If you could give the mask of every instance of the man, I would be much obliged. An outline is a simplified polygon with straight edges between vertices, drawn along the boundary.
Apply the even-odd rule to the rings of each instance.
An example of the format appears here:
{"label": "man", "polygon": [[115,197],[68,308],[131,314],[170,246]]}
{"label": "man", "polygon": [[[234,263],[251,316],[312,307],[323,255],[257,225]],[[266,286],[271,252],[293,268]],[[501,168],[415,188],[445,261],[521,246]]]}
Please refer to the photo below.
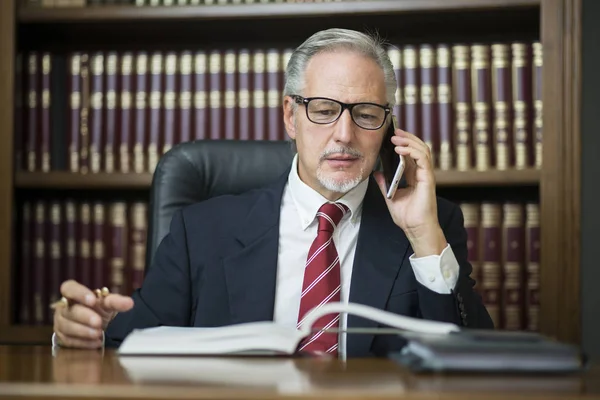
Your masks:
{"label": "man", "polygon": [[[118,344],[134,329],[161,325],[211,327],[268,319],[294,327],[299,326],[308,310],[330,301],[356,302],[415,317],[455,323],[464,326],[486,328],[494,326],[479,296],[472,290],[471,267],[467,261],[467,237],[460,208],[436,196],[430,149],[415,135],[398,129],[391,140],[397,153],[406,156],[406,188],[400,188],[392,200],[385,198],[385,184],[381,173],[372,173],[391,118],[396,82],[391,62],[378,39],[353,31],[333,29],[314,34],[294,52],[287,66],[283,105],[285,127],[298,151],[288,172],[270,186],[237,196],[224,196],[184,208],[174,214],[169,232],[156,251],[155,260],[141,288],[130,297],[113,294],[97,300],[90,289],[70,280],[61,286],[61,294],[75,303],[54,313],[55,342],[64,346],[90,348]],[[384,354],[400,346],[391,336],[314,334],[298,350],[352,356]],[[377,324],[353,316],[330,315],[318,320],[318,328],[373,327]]]}

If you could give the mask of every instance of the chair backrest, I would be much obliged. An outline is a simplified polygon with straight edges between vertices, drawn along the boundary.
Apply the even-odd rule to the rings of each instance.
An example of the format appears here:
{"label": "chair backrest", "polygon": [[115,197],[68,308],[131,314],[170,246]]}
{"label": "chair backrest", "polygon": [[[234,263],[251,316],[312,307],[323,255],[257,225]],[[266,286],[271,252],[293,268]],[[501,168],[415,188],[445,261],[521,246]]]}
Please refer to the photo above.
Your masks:
{"label": "chair backrest", "polygon": [[274,181],[288,168],[294,155],[289,141],[231,141],[199,140],[178,144],[161,157],[154,174],[151,189],[148,216],[148,234],[146,254],[146,268],[150,267],[156,249],[169,230],[170,222],[175,211],[184,206],[224,194],[237,194],[263,186]]}

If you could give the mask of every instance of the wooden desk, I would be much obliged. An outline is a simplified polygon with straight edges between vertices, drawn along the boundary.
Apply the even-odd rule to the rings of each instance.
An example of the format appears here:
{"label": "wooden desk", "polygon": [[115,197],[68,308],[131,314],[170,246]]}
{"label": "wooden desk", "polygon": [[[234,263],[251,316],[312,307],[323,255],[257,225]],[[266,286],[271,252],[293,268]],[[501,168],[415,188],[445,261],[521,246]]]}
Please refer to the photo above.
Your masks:
{"label": "wooden desk", "polygon": [[580,376],[563,377],[473,376],[418,376],[408,372],[387,359],[355,359],[345,362],[312,359],[216,358],[183,357],[175,358],[145,357],[118,357],[114,351],[85,351],[61,349],[53,353],[49,346],[0,346],[0,398],[31,399],[162,399],[299,399],[312,398],[375,399],[446,399],[450,400],[483,399],[563,399],[600,398],[600,369],[594,368]]}

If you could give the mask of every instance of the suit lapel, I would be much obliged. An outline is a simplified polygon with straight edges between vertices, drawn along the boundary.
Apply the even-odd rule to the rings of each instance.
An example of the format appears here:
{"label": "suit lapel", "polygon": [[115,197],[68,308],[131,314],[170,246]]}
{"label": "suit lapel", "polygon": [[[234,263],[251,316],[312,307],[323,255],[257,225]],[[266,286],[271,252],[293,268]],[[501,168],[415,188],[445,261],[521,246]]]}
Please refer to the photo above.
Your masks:
{"label": "suit lapel", "polygon": [[289,169],[278,181],[262,190],[255,200],[246,219],[241,222],[235,236],[241,246],[240,250],[223,259],[223,263],[229,299],[231,319],[231,324],[256,321],[272,320],[273,316],[277,270],[279,231],[279,222],[281,199],[288,175]]}
{"label": "suit lapel", "polygon": [[[364,201],[359,234],[353,267],[349,301],[356,303],[368,305],[380,309],[384,309],[391,290],[409,245],[408,240],[401,229],[393,222],[379,188],[373,178],[370,178]],[[367,353],[374,336],[365,334],[347,334],[347,353],[349,357]],[[376,327],[376,323],[349,314],[348,319],[348,328],[359,327]]]}

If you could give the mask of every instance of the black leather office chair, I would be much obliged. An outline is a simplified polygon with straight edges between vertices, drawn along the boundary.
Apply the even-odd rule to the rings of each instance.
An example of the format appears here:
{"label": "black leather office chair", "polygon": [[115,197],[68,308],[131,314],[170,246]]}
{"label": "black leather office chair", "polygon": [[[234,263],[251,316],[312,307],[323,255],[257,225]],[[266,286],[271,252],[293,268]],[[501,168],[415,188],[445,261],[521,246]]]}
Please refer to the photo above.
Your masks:
{"label": "black leather office chair", "polygon": [[148,216],[148,233],[146,255],[146,268],[150,268],[156,249],[168,232],[172,216],[176,210],[184,206],[224,194],[236,194],[271,183],[280,176],[290,164],[294,154],[289,141],[276,142],[272,141],[229,141],[199,140],[176,145],[161,158],[154,173],[151,189]]}

